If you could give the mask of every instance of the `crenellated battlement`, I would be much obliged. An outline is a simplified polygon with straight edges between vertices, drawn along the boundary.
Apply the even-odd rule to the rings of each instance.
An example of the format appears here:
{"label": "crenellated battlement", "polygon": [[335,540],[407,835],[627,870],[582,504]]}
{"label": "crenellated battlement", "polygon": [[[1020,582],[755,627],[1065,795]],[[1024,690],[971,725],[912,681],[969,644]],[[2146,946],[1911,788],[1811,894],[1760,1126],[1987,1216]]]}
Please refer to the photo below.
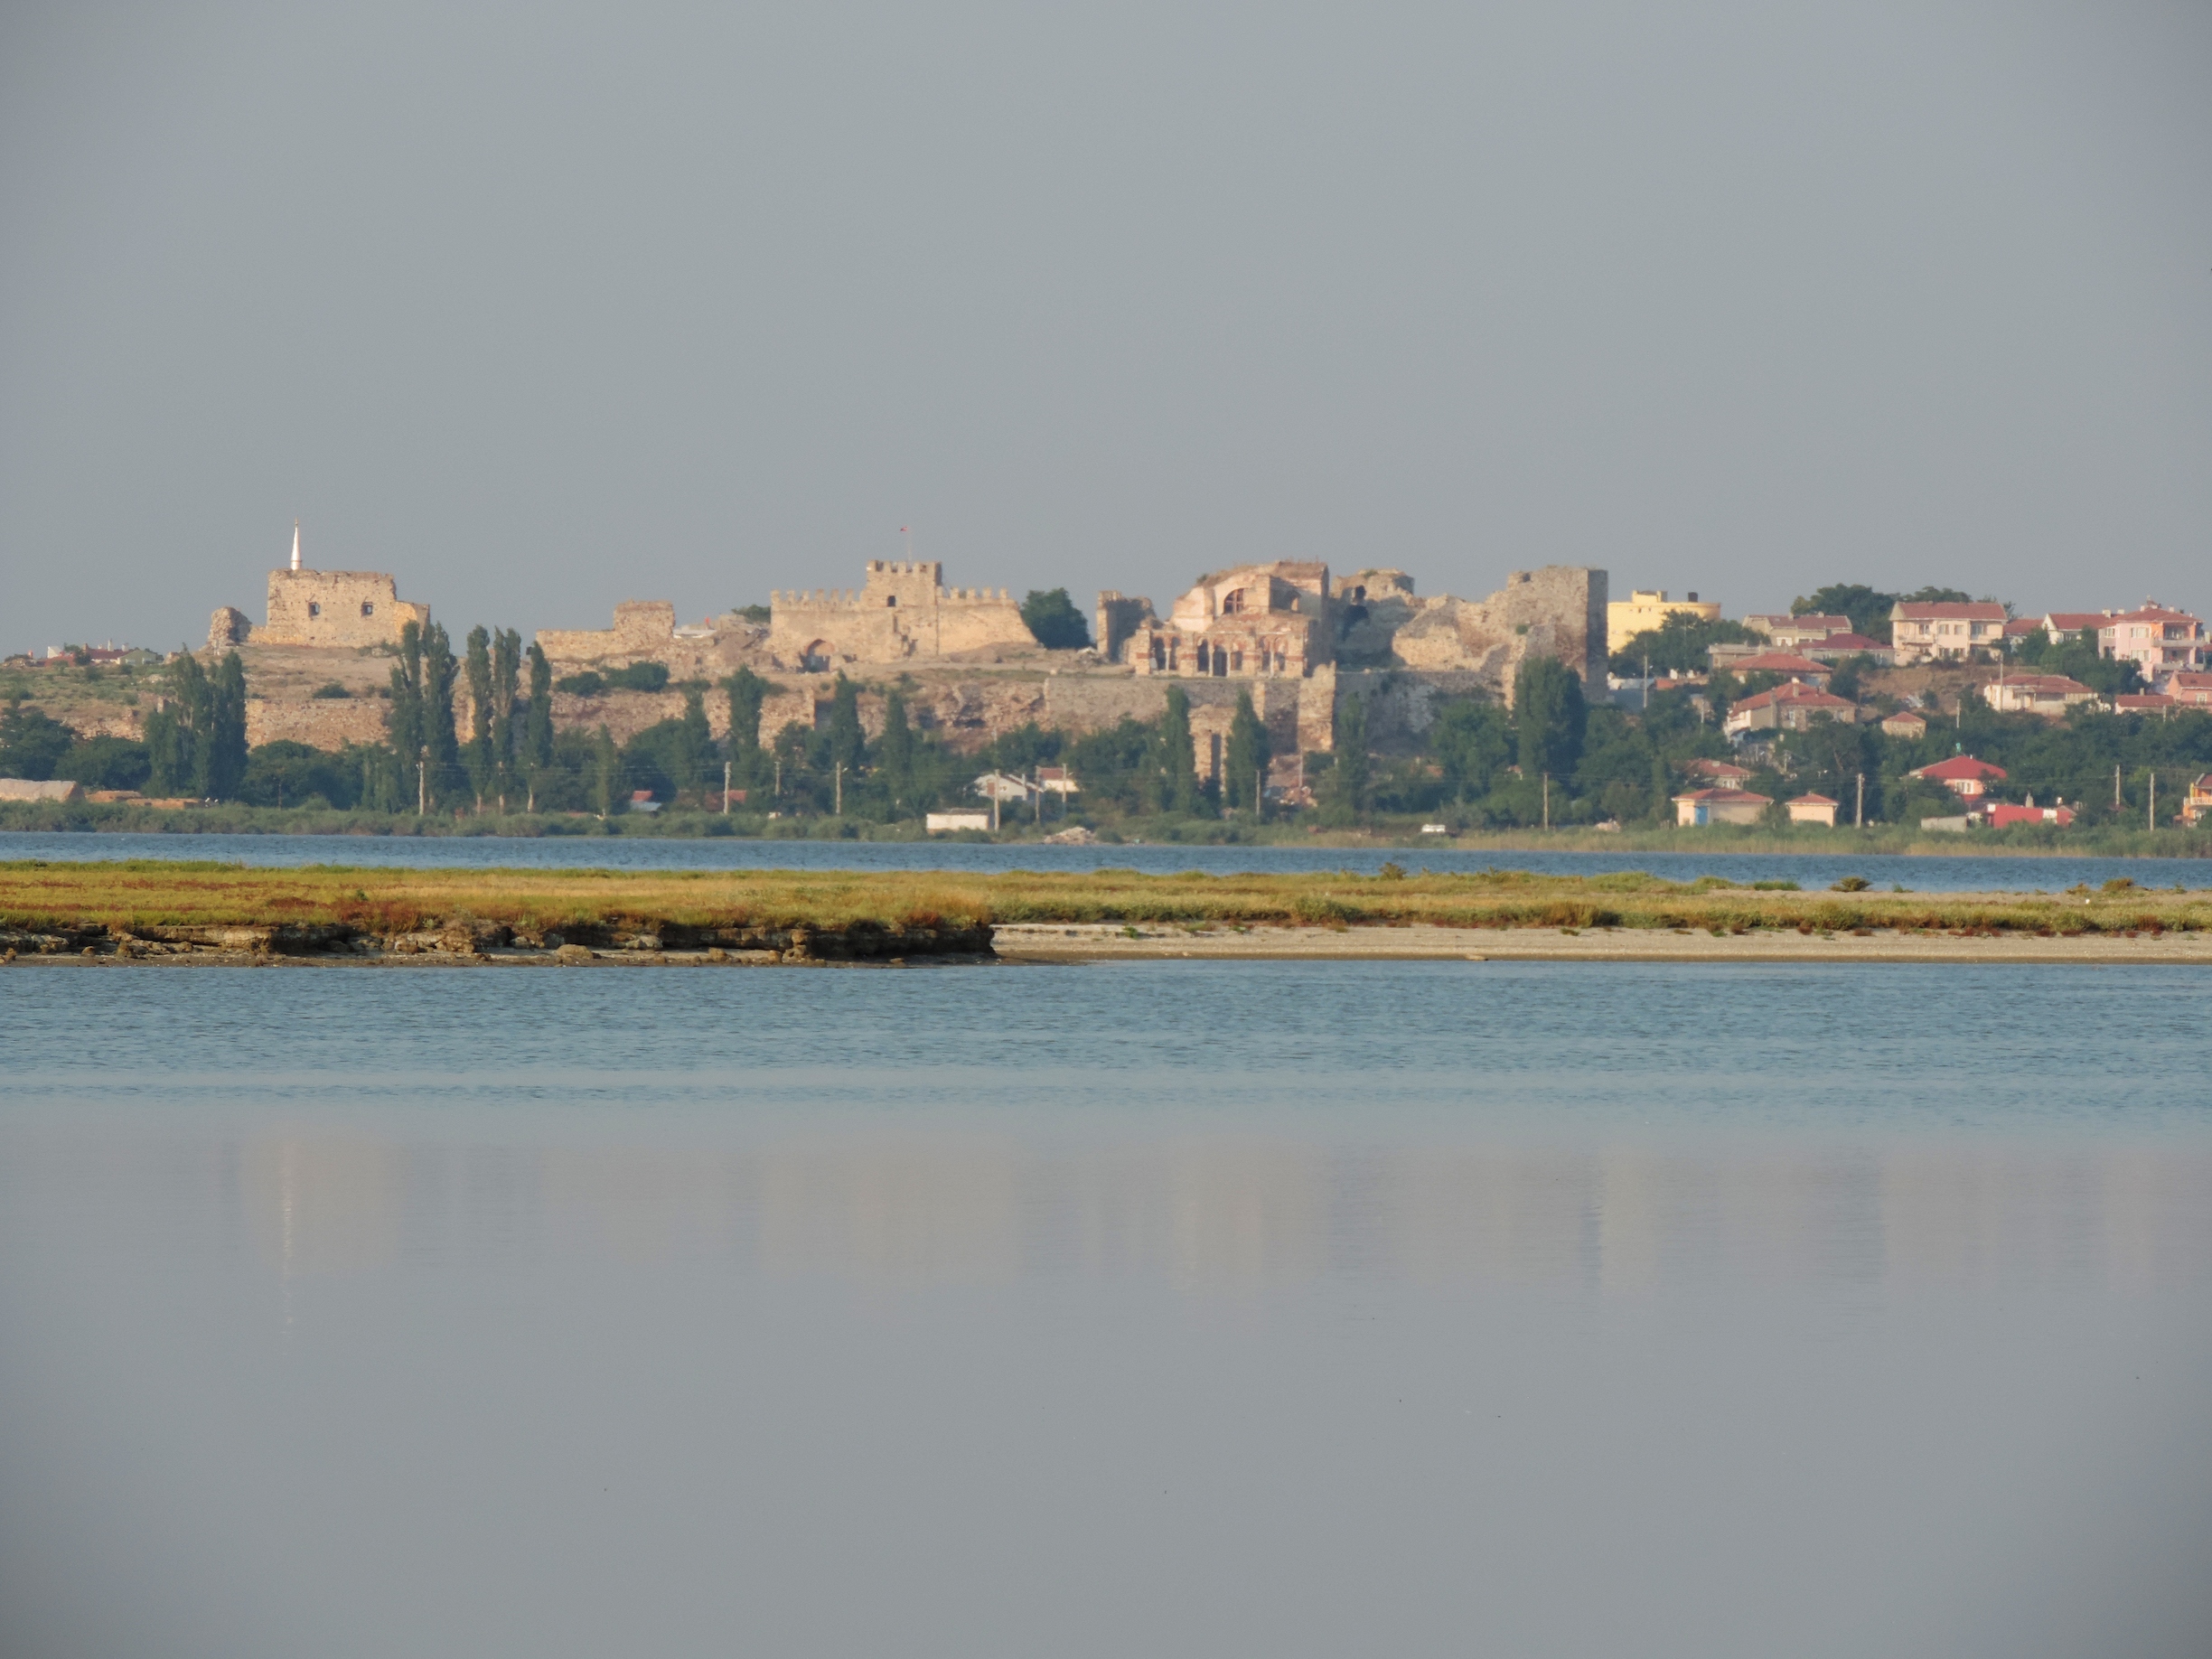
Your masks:
{"label": "crenellated battlement", "polygon": [[865,565],[866,585],[861,588],[779,590],[771,593],[771,647],[779,661],[796,667],[821,670],[839,662],[883,662],[930,659],[984,649],[1026,647],[1035,643],[1008,588],[946,587],[940,561],[870,560]]}

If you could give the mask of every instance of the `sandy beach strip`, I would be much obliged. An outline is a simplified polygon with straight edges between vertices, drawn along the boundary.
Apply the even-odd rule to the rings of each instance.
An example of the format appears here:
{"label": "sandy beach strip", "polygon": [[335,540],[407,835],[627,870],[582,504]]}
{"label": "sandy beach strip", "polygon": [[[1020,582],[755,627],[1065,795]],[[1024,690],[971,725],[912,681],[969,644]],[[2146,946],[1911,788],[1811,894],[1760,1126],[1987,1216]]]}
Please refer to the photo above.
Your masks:
{"label": "sandy beach strip", "polygon": [[1850,961],[2119,965],[2184,963],[2212,966],[2212,934],[2179,933],[2042,937],[2011,933],[1964,937],[1945,933],[1889,932],[1801,934],[1793,931],[1755,930],[1739,934],[1648,929],[1586,929],[1402,927],[1218,927],[1003,924],[995,929],[994,949],[1008,962],[1092,962],[1159,960],[1478,960],[1496,961],[1592,961],[1740,964]]}

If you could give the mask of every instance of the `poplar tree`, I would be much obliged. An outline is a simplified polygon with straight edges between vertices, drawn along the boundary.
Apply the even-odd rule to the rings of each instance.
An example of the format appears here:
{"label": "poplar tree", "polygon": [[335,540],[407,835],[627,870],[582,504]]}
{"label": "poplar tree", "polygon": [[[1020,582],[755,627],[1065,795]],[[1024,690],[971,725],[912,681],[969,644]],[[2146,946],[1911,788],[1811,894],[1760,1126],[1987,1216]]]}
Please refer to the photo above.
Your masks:
{"label": "poplar tree", "polygon": [[198,660],[188,652],[179,657],[172,671],[165,705],[146,719],[145,736],[151,764],[150,788],[156,795],[179,795],[196,790],[200,769],[199,750],[212,724],[212,686]]}
{"label": "poplar tree", "polygon": [[423,632],[420,695],[421,742],[428,750],[430,791],[436,797],[441,779],[453,780],[459,763],[459,744],[455,721],[454,689],[460,666],[452,651],[444,625],[433,623]]}
{"label": "poplar tree", "polygon": [[895,689],[886,696],[885,728],[878,745],[878,772],[887,792],[895,815],[913,789],[914,736],[908,719],[906,701],[904,694]]}
{"label": "poplar tree", "polygon": [[1356,694],[1347,698],[1336,719],[1336,764],[1325,778],[1323,792],[1326,810],[1332,818],[1343,822],[1356,817],[1365,807],[1370,783],[1370,761],[1367,746],[1367,720],[1364,699]]}
{"label": "poplar tree", "polygon": [[829,731],[829,753],[833,764],[841,764],[848,774],[856,773],[865,752],[866,739],[858,708],[858,686],[840,673],[835,684]]}
{"label": "poplar tree", "polygon": [[594,793],[602,817],[614,815],[625,805],[622,793],[620,756],[607,726],[603,725],[598,731],[593,745]]}
{"label": "poplar tree", "polygon": [[200,754],[206,786],[202,792],[207,799],[235,799],[244,782],[248,759],[247,718],[247,685],[242,660],[235,650],[224,656],[211,688],[209,736]]}
{"label": "poplar tree", "polygon": [[411,619],[403,625],[397,661],[390,670],[388,730],[401,777],[411,779],[425,741],[421,704],[422,632],[420,624]]}
{"label": "poplar tree", "polygon": [[713,752],[709,723],[703,706],[703,688],[697,685],[687,687],[678,753],[679,789],[704,788],[708,785],[708,770]]}
{"label": "poplar tree", "polygon": [[492,712],[491,736],[495,774],[502,812],[505,809],[506,790],[513,773],[516,757],[516,736],[512,714],[517,700],[520,651],[520,632],[501,629],[493,634],[492,663]]}
{"label": "poplar tree", "polygon": [[746,788],[757,786],[764,762],[759,734],[762,709],[770,684],[743,665],[722,682],[727,698],[729,721],[726,749],[732,764],[733,779]]}
{"label": "poplar tree", "polygon": [[1556,658],[1541,657],[1524,660],[1515,675],[1513,715],[1518,742],[1519,760],[1525,778],[1534,779],[1544,773],[1561,778],[1572,773],[1579,760],[1588,719],[1581,679]]}
{"label": "poplar tree", "polygon": [[495,784],[495,761],[491,736],[492,680],[490,633],[481,623],[471,630],[466,639],[465,670],[470,698],[470,736],[466,754],[466,764],[480,811],[483,797]]}
{"label": "poplar tree", "polygon": [[1265,771],[1271,755],[1267,729],[1257,715],[1251,691],[1241,689],[1224,754],[1226,802],[1232,809],[1250,806],[1257,816],[1263,799]]}
{"label": "poplar tree", "polygon": [[1161,720],[1155,756],[1158,804],[1163,812],[1193,815],[1199,810],[1201,797],[1195,773],[1194,743],[1189,718],[1189,700],[1181,688],[1170,686],[1166,694],[1166,708]]}
{"label": "poplar tree", "polygon": [[549,661],[540,645],[534,641],[529,648],[530,675],[529,704],[523,742],[523,757],[532,772],[549,766],[553,759],[552,675]]}

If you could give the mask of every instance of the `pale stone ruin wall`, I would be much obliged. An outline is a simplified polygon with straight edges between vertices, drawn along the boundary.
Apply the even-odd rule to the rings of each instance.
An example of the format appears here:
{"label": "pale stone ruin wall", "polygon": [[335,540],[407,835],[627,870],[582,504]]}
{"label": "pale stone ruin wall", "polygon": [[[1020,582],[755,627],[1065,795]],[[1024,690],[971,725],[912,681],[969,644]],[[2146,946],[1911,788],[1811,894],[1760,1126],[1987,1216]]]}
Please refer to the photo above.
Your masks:
{"label": "pale stone ruin wall", "polygon": [[1521,663],[1532,656],[1553,656],[1579,672],[1590,697],[1601,694],[1607,683],[1606,628],[1607,572],[1591,567],[1552,566],[1532,572],[1513,572],[1504,588],[1479,602],[1446,597],[1430,600],[1392,636],[1392,649],[1399,662],[1418,670],[1476,674],[1489,689],[1510,701],[1514,678]]}
{"label": "pale stone ruin wall", "polygon": [[248,697],[246,707],[248,744],[253,747],[274,741],[292,741],[333,753],[351,744],[371,745],[386,741],[389,704],[383,699],[350,698],[285,702]]}
{"label": "pale stone ruin wall", "polygon": [[678,625],[673,604],[663,601],[625,601],[614,608],[612,627],[606,630],[540,630],[534,638],[559,675],[586,670],[606,670],[645,661],[662,663],[675,680],[698,679],[717,680],[743,666],[767,667],[764,630],[728,618],[686,627]]}
{"label": "pale stone ruin wall", "polygon": [[1112,663],[1120,661],[1122,645],[1135,631],[1158,622],[1150,598],[1123,595],[1116,590],[1101,590],[1099,598],[1093,645],[1102,661]]}
{"label": "pale stone ruin wall", "polygon": [[866,566],[866,584],[861,590],[777,591],[772,595],[769,649],[778,668],[817,671],[839,664],[891,663],[1038,648],[1008,590],[943,588],[939,561],[874,561]]}
{"label": "pale stone ruin wall", "polygon": [[[385,573],[281,569],[269,572],[267,625],[252,629],[247,642],[254,644],[336,647],[359,647],[398,642],[408,621],[426,626],[431,615],[428,605],[398,600],[394,577]],[[216,626],[220,628],[224,614],[218,611]]]}

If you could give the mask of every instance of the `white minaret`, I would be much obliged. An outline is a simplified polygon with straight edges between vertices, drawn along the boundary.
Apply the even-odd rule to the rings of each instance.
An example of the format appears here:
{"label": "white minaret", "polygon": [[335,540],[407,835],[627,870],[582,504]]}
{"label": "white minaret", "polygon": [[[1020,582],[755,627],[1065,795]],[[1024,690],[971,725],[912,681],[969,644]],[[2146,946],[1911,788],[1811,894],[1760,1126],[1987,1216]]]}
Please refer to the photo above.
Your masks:
{"label": "white minaret", "polygon": [[295,572],[301,570],[300,522],[295,518],[295,536],[291,557],[290,569]]}

